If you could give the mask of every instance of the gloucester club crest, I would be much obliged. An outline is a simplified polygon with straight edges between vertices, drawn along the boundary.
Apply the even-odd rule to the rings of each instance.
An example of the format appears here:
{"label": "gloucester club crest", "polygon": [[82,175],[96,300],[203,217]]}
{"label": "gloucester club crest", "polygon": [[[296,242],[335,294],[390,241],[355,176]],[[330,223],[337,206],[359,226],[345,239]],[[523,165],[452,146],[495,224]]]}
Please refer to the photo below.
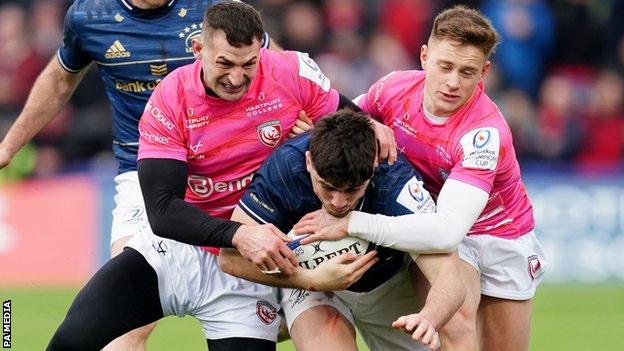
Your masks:
{"label": "gloucester club crest", "polygon": [[261,124],[262,125],[257,126],[257,134],[260,141],[266,146],[271,148],[276,146],[279,142],[281,138],[282,134],[282,128],[280,122],[277,120]]}

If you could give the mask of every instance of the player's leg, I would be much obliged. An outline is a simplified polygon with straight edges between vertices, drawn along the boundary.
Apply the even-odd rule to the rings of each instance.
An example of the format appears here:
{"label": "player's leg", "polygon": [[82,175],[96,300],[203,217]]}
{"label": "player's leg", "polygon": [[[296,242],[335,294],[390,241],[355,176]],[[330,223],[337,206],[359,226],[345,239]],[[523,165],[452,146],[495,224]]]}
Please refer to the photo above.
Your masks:
{"label": "player's leg", "polygon": [[305,311],[295,319],[291,327],[290,332],[291,338],[297,350],[301,351],[310,350],[357,350],[355,339],[355,331],[353,325],[339,312],[334,307],[326,305],[320,305],[311,308]]}
{"label": "player's leg", "polygon": [[369,292],[361,292],[341,291],[336,293],[343,302],[350,308],[358,330],[371,351],[400,350],[429,350],[426,346],[412,339],[411,335],[390,327],[393,321],[399,316],[409,313],[414,313],[420,309],[421,304],[416,295],[412,286],[408,267],[412,261],[409,257],[408,262],[387,280]]}
{"label": "player's leg", "polygon": [[140,253],[132,249],[127,249],[101,267],[81,291],[77,295],[64,320],[54,335],[48,346],[47,350],[99,350],[112,340],[121,335],[140,326],[153,322],[163,317],[159,296],[157,276],[154,270]]}
{"label": "player's leg", "polygon": [[[113,211],[113,221],[111,237],[111,257],[114,257],[123,251],[126,244],[132,237],[132,236],[149,227],[138,180],[137,172],[127,172],[119,175],[115,178],[117,194],[115,196],[116,207]],[[104,351],[144,351],[146,340],[156,326],[156,322],[133,330],[115,339],[102,350]]]}
{"label": "player's leg", "polygon": [[351,313],[347,306],[337,297],[333,293],[313,292],[297,289],[281,289],[281,304],[290,334],[292,340],[297,350],[301,351],[314,350],[357,350],[355,339],[355,331]]}
{"label": "player's leg", "polygon": [[[275,349],[281,319],[279,313],[278,289],[232,276],[224,272],[219,268],[217,256],[197,247],[185,245],[185,252],[182,256],[177,249],[175,257],[178,266],[184,269],[172,279],[171,290],[166,293],[187,306],[186,314],[192,315],[200,321],[210,351],[227,350],[271,351]],[[167,241],[167,245],[171,248],[173,243]]]}
{"label": "player's leg", "polygon": [[466,287],[466,297],[464,302],[460,308],[446,325],[442,329],[440,333],[442,348],[446,351],[468,351],[477,349],[477,312],[481,296],[480,283],[480,276],[476,269],[469,263],[462,261],[460,264],[460,271]]}
{"label": "player's leg", "polygon": [[480,350],[485,351],[525,351],[529,349],[530,331],[531,322],[532,300],[518,301],[502,299],[486,296],[482,296],[479,308],[479,337]]}
{"label": "player's leg", "polygon": [[541,282],[546,265],[545,257],[536,236],[532,232],[515,239],[503,239],[486,235],[471,240],[479,243],[482,249],[482,255],[480,259],[481,277],[481,291],[482,295],[478,319],[480,349],[484,351],[501,350],[510,350],[525,351],[529,349],[532,301],[536,288]]}

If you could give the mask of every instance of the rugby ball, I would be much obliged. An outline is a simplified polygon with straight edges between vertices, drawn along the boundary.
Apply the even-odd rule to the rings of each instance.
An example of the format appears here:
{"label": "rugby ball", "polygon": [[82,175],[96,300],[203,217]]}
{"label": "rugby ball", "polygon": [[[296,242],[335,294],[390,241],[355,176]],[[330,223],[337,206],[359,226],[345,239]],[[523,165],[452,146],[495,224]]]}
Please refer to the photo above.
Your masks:
{"label": "rugby ball", "polygon": [[369,242],[360,238],[349,236],[339,240],[322,240],[303,245],[299,244],[301,240],[310,234],[297,235],[292,230],[287,235],[295,240],[287,244],[288,246],[293,251],[297,260],[302,268],[313,269],[324,261],[329,260],[342,254],[347,252],[351,252],[361,256],[365,254],[369,249]]}

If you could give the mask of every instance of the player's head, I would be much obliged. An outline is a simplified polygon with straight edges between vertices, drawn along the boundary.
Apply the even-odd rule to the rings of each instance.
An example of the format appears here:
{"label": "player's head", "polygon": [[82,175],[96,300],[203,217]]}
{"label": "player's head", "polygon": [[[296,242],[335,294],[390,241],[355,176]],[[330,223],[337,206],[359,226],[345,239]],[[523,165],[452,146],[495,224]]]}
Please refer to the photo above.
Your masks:
{"label": "player's head", "polygon": [[425,80],[425,106],[430,113],[440,117],[448,116],[463,106],[473,93],[478,82],[487,72],[490,66],[489,57],[499,40],[499,36],[489,20],[478,11],[464,6],[456,6],[442,12],[436,16],[428,43],[421,48],[421,64],[426,73]]}
{"label": "player's head", "polygon": [[365,114],[354,112],[350,110],[341,110],[319,120],[313,129],[310,141],[309,149],[306,153],[306,163],[307,169],[310,173],[313,189],[327,211],[334,216],[342,217],[355,207],[359,199],[363,196],[374,173],[374,169],[377,163],[377,144],[375,134],[371,122]]}
{"label": "player's head", "polygon": [[230,101],[238,100],[246,93],[252,80],[255,76],[260,55],[261,44],[264,31],[260,15],[252,6],[236,1],[219,2],[207,8],[204,16],[202,34],[197,38],[193,39],[193,49],[196,58],[202,60],[203,73],[202,77],[204,85],[219,98]]}

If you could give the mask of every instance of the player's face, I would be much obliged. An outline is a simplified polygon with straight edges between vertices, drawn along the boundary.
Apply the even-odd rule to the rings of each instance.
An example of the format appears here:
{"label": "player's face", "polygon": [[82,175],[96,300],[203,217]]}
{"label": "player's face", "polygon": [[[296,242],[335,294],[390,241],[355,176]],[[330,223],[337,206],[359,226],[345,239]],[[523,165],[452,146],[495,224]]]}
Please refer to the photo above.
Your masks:
{"label": "player's face", "polygon": [[477,47],[470,45],[462,45],[458,42],[446,39],[437,40],[432,38],[429,43],[421,48],[421,60],[422,66],[426,73],[425,82],[424,105],[429,112],[439,117],[447,117],[462,107],[467,101],[475,90],[477,84],[486,74],[490,66],[490,61],[486,60],[485,54]]}
{"label": "player's face", "polygon": [[194,39],[193,44],[193,48],[197,58],[202,60],[203,74],[202,78],[205,86],[212,91],[215,95],[224,100],[233,101],[239,100],[247,91],[256,73],[260,54],[261,43],[256,38],[250,46],[237,47],[230,45],[227,41],[225,33],[220,29],[209,35],[202,36],[201,40]]}
{"label": "player's face", "polygon": [[311,158],[308,151],[306,154],[307,167],[311,177],[311,181],[314,192],[321,202],[324,209],[330,214],[336,217],[344,217],[353,209],[357,206],[358,201],[363,197],[370,180],[369,180],[358,186],[337,188],[319,176],[311,162]]}

